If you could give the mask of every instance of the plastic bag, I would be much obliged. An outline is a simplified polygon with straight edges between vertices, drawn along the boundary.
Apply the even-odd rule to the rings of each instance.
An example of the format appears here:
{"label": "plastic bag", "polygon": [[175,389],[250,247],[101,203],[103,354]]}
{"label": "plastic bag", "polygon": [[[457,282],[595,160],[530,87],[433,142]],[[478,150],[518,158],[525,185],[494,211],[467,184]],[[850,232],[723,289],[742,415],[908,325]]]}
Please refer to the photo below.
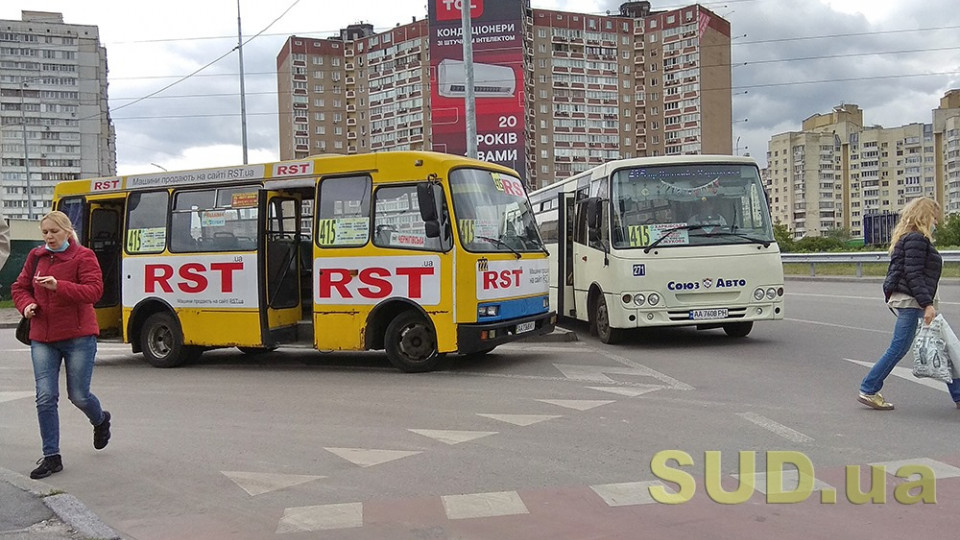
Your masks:
{"label": "plastic bag", "polygon": [[949,328],[945,320],[941,315],[937,315],[930,325],[923,325],[922,320],[912,347],[914,355],[913,376],[920,378],[932,378],[948,383],[953,381],[950,364],[950,358],[947,346],[947,341],[944,336],[944,327]]}

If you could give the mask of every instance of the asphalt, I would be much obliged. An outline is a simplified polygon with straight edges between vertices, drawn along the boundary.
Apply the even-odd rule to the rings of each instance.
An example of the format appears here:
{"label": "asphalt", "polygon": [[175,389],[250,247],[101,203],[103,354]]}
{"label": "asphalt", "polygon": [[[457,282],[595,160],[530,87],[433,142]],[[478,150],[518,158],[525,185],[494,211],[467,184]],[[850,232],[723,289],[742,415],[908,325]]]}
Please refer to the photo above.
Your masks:
{"label": "asphalt", "polygon": [[[76,498],[43,482],[30,479],[26,476],[0,467],[0,540],[110,540],[122,538]],[[550,342],[577,341],[576,333],[558,327],[552,334],[528,338],[529,341]],[[20,319],[20,315],[14,308],[0,308],[0,329],[14,329]]]}

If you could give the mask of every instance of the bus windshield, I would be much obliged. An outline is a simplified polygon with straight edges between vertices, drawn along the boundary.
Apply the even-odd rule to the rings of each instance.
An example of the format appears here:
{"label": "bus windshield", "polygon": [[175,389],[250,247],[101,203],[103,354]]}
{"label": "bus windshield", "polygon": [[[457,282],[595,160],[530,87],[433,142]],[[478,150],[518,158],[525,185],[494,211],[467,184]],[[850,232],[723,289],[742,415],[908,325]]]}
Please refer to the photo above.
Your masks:
{"label": "bus windshield", "polygon": [[751,243],[769,244],[774,241],[766,199],[757,168],[751,165],[732,164],[693,164],[643,167],[618,170],[613,176],[612,193],[613,247],[621,249],[646,247],[654,244],[659,247]]}
{"label": "bus windshield", "polygon": [[450,183],[455,215],[461,242],[467,250],[475,252],[519,252],[540,251],[544,249],[529,202],[521,181],[517,178],[506,174],[476,169],[465,169],[453,170],[450,175]]}

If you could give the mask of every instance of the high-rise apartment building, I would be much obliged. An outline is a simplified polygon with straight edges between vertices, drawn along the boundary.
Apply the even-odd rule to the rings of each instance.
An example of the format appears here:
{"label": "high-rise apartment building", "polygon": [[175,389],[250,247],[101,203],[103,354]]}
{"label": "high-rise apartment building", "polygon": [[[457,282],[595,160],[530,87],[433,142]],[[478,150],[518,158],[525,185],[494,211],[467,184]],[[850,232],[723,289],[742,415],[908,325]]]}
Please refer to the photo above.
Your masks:
{"label": "high-rise apartment building", "polygon": [[[624,157],[732,152],[732,123],[729,22],[699,5],[653,12],[649,2],[626,2],[614,16],[532,9],[526,0],[475,2],[472,14],[474,53],[474,85],[477,103],[478,156],[517,169],[531,187],[541,187],[612,159]],[[465,152],[464,75],[459,17],[441,0],[430,0],[429,17],[376,34],[370,25],[352,25],[330,40],[291,36],[277,56],[281,159],[292,159],[318,153],[354,153],[400,149],[422,149],[461,153]]]}
{"label": "high-rise apartment building", "polygon": [[106,50],[101,46],[97,26],[65,24],[62,14],[24,10],[20,21],[0,20],[0,126],[2,130],[2,148],[0,152],[0,170],[2,174],[1,198],[5,217],[17,219],[37,217],[50,210],[53,189],[58,181],[86,177],[116,175],[115,131],[109,116],[107,97],[107,71]]}
{"label": "high-rise apartment building", "polygon": [[820,236],[833,229],[846,229],[853,238],[863,238],[867,231],[866,217],[898,213],[909,200],[922,196],[938,200],[947,214],[960,211],[960,90],[951,90],[942,99],[939,108],[933,110],[933,123],[913,123],[891,128],[864,125],[862,109],[852,104],[839,105],[829,114],[815,114],[803,122],[801,131],[775,134],[768,143],[768,193],[774,220],[785,224],[795,237]]}

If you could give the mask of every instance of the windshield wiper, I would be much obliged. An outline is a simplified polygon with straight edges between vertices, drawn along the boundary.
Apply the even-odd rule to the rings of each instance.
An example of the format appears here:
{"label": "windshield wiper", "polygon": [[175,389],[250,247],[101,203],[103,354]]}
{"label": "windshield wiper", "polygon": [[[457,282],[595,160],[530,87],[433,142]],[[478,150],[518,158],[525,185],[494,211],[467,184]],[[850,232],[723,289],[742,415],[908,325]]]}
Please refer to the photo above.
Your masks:
{"label": "windshield wiper", "polygon": [[721,236],[735,236],[747,240],[752,243],[763,245],[765,247],[769,247],[772,241],[765,239],[756,238],[743,233],[719,230],[717,231],[705,232],[696,236],[714,237]]}
{"label": "windshield wiper", "polygon": [[501,239],[497,239],[485,236],[475,235],[474,238],[485,240],[498,245],[505,247],[516,255],[516,258],[519,259],[522,257],[521,253],[507,244]]}
{"label": "windshield wiper", "polygon": [[[703,229],[704,226],[710,226],[708,225],[683,225],[663,230],[659,238],[644,248],[644,253],[647,253],[669,237],[676,231],[683,230],[692,230]],[[719,224],[715,225],[719,227]]]}

